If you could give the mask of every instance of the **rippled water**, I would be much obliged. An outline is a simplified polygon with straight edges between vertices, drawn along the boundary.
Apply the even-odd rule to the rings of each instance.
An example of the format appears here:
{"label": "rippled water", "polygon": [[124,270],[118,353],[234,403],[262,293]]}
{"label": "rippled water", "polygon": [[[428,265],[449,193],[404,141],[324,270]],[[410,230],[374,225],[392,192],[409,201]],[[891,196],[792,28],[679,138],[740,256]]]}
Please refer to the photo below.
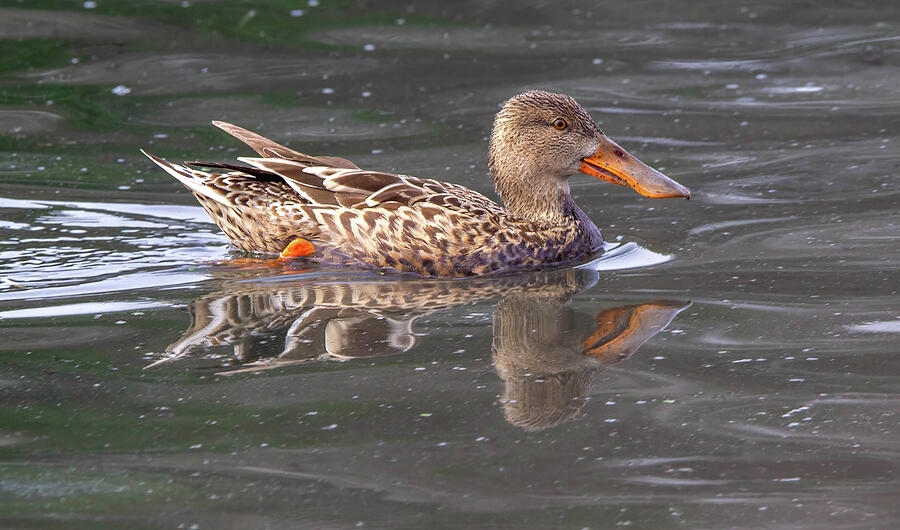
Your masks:
{"label": "rippled water", "polygon": [[[11,527],[326,527],[896,528],[899,524],[900,303],[900,233],[898,16],[893,2],[704,2],[676,5],[654,0],[590,7],[573,2],[508,5],[492,2],[336,6],[323,2],[248,7],[245,2],[4,2],[0,12],[0,422],[0,522]],[[137,153],[138,146],[171,158],[226,160],[249,152],[207,124],[213,119],[231,120],[303,151],[351,157],[360,166],[452,180],[488,193],[485,138],[499,101],[530,87],[568,92],[586,106],[613,139],[694,191],[691,202],[651,200],[592,178],[572,177],[573,193],[611,242],[606,255],[573,269],[469,281],[399,279],[356,271],[254,261],[234,253],[188,192]]]}

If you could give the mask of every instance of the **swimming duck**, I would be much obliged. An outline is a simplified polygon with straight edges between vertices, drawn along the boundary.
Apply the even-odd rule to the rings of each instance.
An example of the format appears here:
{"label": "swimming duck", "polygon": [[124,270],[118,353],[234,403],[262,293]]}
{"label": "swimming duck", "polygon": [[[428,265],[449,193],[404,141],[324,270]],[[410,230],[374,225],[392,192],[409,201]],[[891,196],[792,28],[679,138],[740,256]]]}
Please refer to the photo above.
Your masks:
{"label": "swimming duck", "polygon": [[302,257],[325,263],[344,263],[429,276],[460,277],[511,272],[570,263],[601,249],[601,232],[572,199],[567,178],[579,171],[633,189],[646,197],[691,197],[688,189],[636,159],[604,134],[586,110],[569,96],[536,90],[519,94],[506,101],[496,116],[490,138],[489,165],[492,180],[503,206],[459,184],[363,169],[340,157],[312,156],[297,152],[235,125],[217,121],[212,123],[252,147],[261,157],[239,157],[240,164],[187,161],[183,166],[143,153],[188,187],[238,250],[281,254],[281,258]]}

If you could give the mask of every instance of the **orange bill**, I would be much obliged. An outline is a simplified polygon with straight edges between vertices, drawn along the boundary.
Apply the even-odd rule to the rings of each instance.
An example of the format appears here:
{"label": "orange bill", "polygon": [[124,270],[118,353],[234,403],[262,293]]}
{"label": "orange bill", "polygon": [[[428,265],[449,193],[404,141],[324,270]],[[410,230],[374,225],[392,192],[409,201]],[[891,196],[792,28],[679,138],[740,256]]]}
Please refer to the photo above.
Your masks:
{"label": "orange bill", "polygon": [[611,363],[628,357],[638,350],[642,344],[657,334],[669,324],[679,312],[691,305],[691,302],[663,300],[659,300],[638,305],[628,305],[611,308],[600,312],[596,318],[596,331],[582,342],[584,353],[607,363]]}
{"label": "orange bill", "polygon": [[642,195],[652,198],[683,197],[689,200],[691,196],[690,190],[652,168],[646,165],[623,149],[602,133],[599,135],[600,145],[595,155],[582,159],[580,171],[607,181],[632,188]]}

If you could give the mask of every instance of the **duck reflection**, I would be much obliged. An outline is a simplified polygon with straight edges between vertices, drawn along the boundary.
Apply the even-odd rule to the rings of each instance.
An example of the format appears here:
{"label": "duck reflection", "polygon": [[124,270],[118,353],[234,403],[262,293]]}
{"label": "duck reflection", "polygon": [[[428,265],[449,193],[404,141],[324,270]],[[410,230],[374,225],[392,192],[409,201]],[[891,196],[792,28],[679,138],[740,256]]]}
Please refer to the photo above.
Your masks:
{"label": "duck reflection", "polygon": [[597,272],[572,269],[495,278],[461,280],[385,279],[371,275],[318,275],[284,281],[226,279],[221,291],[200,298],[191,304],[192,325],[167,351],[168,355],[153,366],[217,346],[232,346],[227,366],[219,375],[262,370],[316,360],[342,360],[391,355],[409,350],[416,344],[415,321],[423,316],[454,306],[499,298],[493,314],[492,359],[505,388],[502,404],[507,421],[526,430],[542,430],[578,417],[589,393],[591,378],[607,366],[630,356],[647,340],[659,332],[691,302],[660,300],[608,308],[593,316],[574,310],[570,305],[573,296],[597,282]]}
{"label": "duck reflection", "polygon": [[499,301],[494,314],[492,355],[498,374],[506,383],[502,402],[507,422],[531,431],[541,430],[561,424],[578,416],[586,401],[592,377],[609,365],[629,357],[646,341],[661,331],[689,302],[661,300],[639,304],[614,307],[599,312],[593,322],[585,322],[586,316],[570,309],[567,297],[550,295],[537,291],[509,294]]}

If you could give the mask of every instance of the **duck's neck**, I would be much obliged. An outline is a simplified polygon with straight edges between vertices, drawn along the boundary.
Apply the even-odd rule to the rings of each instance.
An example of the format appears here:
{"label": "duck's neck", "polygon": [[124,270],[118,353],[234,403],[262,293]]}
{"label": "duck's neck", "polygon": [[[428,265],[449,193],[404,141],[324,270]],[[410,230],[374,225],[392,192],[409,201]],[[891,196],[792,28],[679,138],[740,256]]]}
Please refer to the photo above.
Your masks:
{"label": "duck's neck", "polygon": [[549,224],[563,224],[570,223],[577,218],[580,211],[571,196],[567,178],[556,178],[543,175],[531,175],[518,172],[514,174],[504,174],[502,168],[492,167],[492,177],[497,191],[507,212],[512,218]]}

